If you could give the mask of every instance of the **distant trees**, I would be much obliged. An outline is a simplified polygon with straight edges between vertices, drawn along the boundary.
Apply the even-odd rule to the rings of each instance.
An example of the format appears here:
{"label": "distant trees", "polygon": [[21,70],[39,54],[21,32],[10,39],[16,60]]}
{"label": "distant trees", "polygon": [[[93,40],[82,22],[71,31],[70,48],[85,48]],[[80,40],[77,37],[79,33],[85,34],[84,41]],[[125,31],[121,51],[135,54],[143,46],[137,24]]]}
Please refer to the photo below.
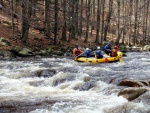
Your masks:
{"label": "distant trees", "polygon": [[[8,1],[0,0],[0,4],[4,8],[6,12],[12,12],[12,22],[15,23],[14,18],[14,14],[18,16],[19,22],[21,22],[21,34],[20,38],[24,44],[28,42],[28,35],[30,32],[30,28],[38,29],[46,36],[53,39],[53,44],[56,45],[58,40],[69,41],[73,39],[78,39],[80,35],[80,37],[84,37],[84,42],[88,42],[92,35],[94,39],[96,44],[101,44],[107,41],[114,41],[117,43],[122,43],[130,45],[135,45],[138,43],[144,44],[149,42],[150,36],[150,7],[150,0],[59,0],[18,0],[14,0]],[[12,25],[12,31],[16,27]]]}

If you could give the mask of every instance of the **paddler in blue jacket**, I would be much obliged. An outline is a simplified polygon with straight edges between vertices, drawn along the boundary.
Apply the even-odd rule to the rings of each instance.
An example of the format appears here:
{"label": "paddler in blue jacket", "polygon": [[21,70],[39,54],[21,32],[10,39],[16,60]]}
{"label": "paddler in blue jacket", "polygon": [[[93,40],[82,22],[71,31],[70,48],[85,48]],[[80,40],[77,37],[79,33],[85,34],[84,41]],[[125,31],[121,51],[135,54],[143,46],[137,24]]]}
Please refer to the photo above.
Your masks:
{"label": "paddler in blue jacket", "polygon": [[86,48],[85,53],[87,58],[91,57],[90,56],[91,50],[88,48]]}
{"label": "paddler in blue jacket", "polygon": [[97,50],[95,50],[95,56],[97,59],[102,58],[103,58],[103,55],[101,50],[100,49],[100,45],[99,47],[98,45]]}
{"label": "paddler in blue jacket", "polygon": [[110,42],[108,42],[104,47],[104,51],[106,54],[111,56],[112,50],[112,48]]}

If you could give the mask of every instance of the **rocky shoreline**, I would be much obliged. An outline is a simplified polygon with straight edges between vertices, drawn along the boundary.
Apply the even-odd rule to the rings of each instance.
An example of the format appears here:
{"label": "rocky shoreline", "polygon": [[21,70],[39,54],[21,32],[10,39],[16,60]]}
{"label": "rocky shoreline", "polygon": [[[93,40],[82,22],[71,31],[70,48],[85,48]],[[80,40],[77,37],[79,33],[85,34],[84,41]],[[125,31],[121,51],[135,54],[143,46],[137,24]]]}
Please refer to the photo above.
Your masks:
{"label": "rocky shoreline", "polygon": [[[68,50],[64,48],[60,48],[60,50],[56,50],[51,48],[47,48],[39,50],[32,50],[29,48],[24,48],[26,47],[21,48],[21,47],[16,46],[14,47],[10,50],[0,50],[0,58],[7,58],[5,59],[9,58],[22,57],[38,56],[51,56],[49,57],[58,56],[70,56],[68,57],[72,56],[72,52],[73,48],[68,49]],[[128,52],[137,52],[150,51],[150,45],[146,45],[143,47],[134,47],[136,46],[130,47],[126,47],[120,48],[120,51],[125,52],[123,53]]]}
{"label": "rocky shoreline", "polygon": [[[45,47],[47,48],[43,47],[25,47],[15,46],[11,45],[9,41],[2,37],[0,39],[0,46],[3,47],[0,50],[0,56],[1,60],[2,58],[6,59],[18,57],[22,57],[39,56],[47,56],[51,57],[56,56],[73,56],[72,51],[74,47],[73,46],[71,47],[64,47],[66,46],[60,47]],[[123,53],[128,52],[135,52],[150,51],[150,45],[146,45],[142,47],[143,46],[134,46],[130,47],[122,44],[122,45],[119,46],[119,50],[123,52]],[[4,49],[2,49],[4,46],[11,48],[9,49],[2,50]],[[91,47],[91,49],[93,48],[95,47]],[[82,48],[83,50],[86,48]]]}

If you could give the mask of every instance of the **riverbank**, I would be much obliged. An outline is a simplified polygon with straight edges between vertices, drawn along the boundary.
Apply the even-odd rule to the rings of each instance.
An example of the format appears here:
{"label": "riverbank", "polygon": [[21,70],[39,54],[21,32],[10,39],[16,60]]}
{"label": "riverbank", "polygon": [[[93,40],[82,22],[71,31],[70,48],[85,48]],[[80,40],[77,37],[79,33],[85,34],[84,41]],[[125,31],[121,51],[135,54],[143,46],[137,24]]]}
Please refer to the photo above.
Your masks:
{"label": "riverbank", "polygon": [[[20,39],[20,33],[19,31],[15,31],[14,34],[15,37],[10,37],[12,36],[12,32],[10,24],[8,21],[9,20],[5,21],[5,19],[1,19],[0,29],[0,58],[8,58],[20,56],[18,57],[38,56],[36,55],[43,56],[72,56],[72,51],[74,47],[75,44],[78,43],[80,47],[80,48],[84,50],[87,47],[93,50],[95,50],[97,46],[94,41],[94,36],[91,36],[86,44],[84,41],[84,37],[78,37],[78,39],[73,39],[68,42],[69,41],[66,41],[58,40],[57,45],[53,45],[53,40],[52,38],[48,38],[41,33],[37,32],[34,30],[31,31],[33,32],[29,34],[29,36],[28,43],[25,45],[23,45]],[[121,44],[119,44],[119,50],[123,52],[136,51],[150,51],[150,45],[146,45],[143,47],[139,45],[137,46],[129,46],[131,47]],[[105,43],[101,45],[100,45],[101,47],[102,49]],[[112,44],[114,45],[113,41]],[[33,33],[34,31],[34,35]]]}

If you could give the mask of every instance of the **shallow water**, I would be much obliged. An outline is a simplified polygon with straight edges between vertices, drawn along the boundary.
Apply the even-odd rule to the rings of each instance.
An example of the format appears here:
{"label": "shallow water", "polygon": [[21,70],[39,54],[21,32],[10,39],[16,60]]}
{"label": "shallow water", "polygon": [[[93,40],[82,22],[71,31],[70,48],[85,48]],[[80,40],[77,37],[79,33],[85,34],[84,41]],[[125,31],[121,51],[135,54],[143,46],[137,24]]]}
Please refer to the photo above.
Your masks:
{"label": "shallow water", "polygon": [[[70,58],[45,58],[37,59],[33,58],[5,61],[0,60],[0,113],[22,113],[72,113],[146,113],[150,112],[150,92],[148,92],[144,95],[140,97],[138,101],[133,101],[129,102],[124,98],[120,96],[117,96],[119,92],[123,87],[117,85],[119,81],[125,79],[125,78],[141,80],[150,80],[150,52],[145,52],[139,53],[133,52],[135,53],[126,53],[127,57],[123,57],[123,62],[111,63],[94,64],[88,63],[79,63]],[[38,77],[37,74],[40,70],[47,70],[54,70],[57,72],[55,74],[49,77]],[[46,76],[50,73],[45,72]]]}

